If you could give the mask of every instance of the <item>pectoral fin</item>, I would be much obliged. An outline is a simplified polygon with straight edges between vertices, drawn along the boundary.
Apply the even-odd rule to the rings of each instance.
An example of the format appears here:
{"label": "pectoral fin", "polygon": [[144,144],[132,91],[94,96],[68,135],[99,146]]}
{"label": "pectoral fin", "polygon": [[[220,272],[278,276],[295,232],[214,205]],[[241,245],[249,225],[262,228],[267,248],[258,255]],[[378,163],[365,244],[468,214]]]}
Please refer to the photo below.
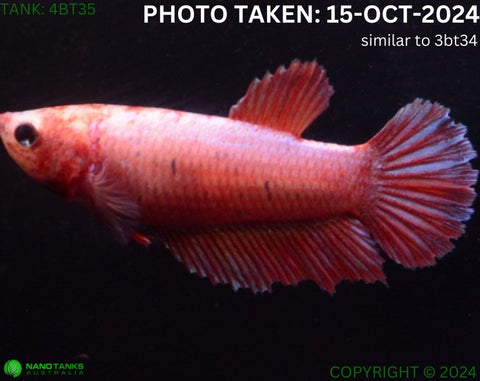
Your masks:
{"label": "pectoral fin", "polygon": [[127,243],[130,237],[135,236],[140,214],[138,204],[132,198],[124,188],[118,178],[109,171],[106,165],[100,166],[91,166],[88,176],[88,180],[91,191],[90,198],[94,208],[113,230],[118,240],[122,243]]}

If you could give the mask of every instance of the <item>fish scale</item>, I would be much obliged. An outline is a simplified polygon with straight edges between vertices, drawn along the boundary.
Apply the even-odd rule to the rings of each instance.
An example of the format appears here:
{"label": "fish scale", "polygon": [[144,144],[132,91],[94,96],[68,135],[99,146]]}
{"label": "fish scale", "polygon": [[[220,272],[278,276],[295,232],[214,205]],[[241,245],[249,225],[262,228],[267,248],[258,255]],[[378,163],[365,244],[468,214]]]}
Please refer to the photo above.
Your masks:
{"label": "fish scale", "polygon": [[[115,178],[126,178],[127,193],[142,195],[141,212],[148,224],[163,225],[173,227],[185,225],[185,220],[189,218],[191,224],[204,225],[207,219],[211,217],[211,224],[236,224],[251,221],[259,222],[317,218],[351,208],[352,192],[343,193],[336,185],[345,174],[355,172],[353,165],[360,166],[361,159],[350,159],[349,154],[355,156],[357,149],[322,143],[303,145],[303,141],[288,134],[257,128],[244,123],[223,118],[208,117],[203,120],[196,115],[196,123],[191,123],[192,115],[178,117],[175,124],[168,125],[169,113],[157,111],[157,120],[163,131],[150,137],[144,130],[146,123],[141,119],[149,119],[153,111],[148,109],[136,110],[129,107],[124,110],[115,109],[115,120],[119,113],[135,113],[137,122],[133,138],[138,144],[133,146],[120,134],[108,135],[113,124],[107,116],[97,127],[100,138],[99,147],[105,146],[101,142],[108,140],[110,145],[97,151],[98,159],[113,173]],[[150,190],[161,185],[172,198],[158,199]],[[344,152],[340,160],[329,162],[322,160],[322,156],[329,156],[333,152]],[[357,181],[354,176],[349,176],[352,186],[343,180],[343,187],[349,191]],[[299,194],[298,198],[285,205],[289,193]],[[301,174],[295,179],[287,175],[295,170]],[[160,154],[164,159],[155,167],[155,159]],[[230,139],[241,149],[231,149]],[[141,155],[137,156],[138,145],[144,146]],[[238,220],[236,210],[242,210],[242,218]],[[305,163],[299,172],[298,167],[299,161]],[[247,200],[252,208],[245,210]],[[154,148],[163,145],[162,152]],[[318,211],[312,208],[312,203],[318,206]],[[210,195],[206,200],[203,196],[206,192]],[[209,123],[210,129],[201,128]],[[125,116],[124,120],[131,120],[131,116]],[[175,159],[175,172],[171,164]],[[212,134],[216,137],[212,142],[210,138]],[[228,131],[220,140],[223,131]],[[328,163],[320,167],[317,163]],[[328,205],[334,210],[328,212]],[[240,193],[249,197],[240,197]],[[198,215],[198,221],[192,220]]]}
{"label": "fish scale", "polygon": [[324,69],[315,62],[295,62],[252,82],[243,98],[231,108],[228,118],[165,109],[95,104],[60,106],[0,115],[0,135],[9,154],[28,175],[69,199],[78,199],[86,203],[109,224],[121,243],[131,238],[146,246],[155,240],[162,240],[174,256],[185,264],[188,269],[210,279],[214,283],[228,283],[235,289],[247,287],[255,292],[271,290],[274,283],[290,285],[309,279],[332,294],[341,280],[387,283],[380,249],[393,260],[409,268],[428,266],[454,248],[451,239],[457,239],[465,230],[464,222],[470,218],[478,173],[469,164],[476,154],[466,136],[466,127],[452,121],[448,109],[438,104],[418,99],[399,110],[383,129],[365,144],[349,146],[305,140],[299,136],[328,106],[333,91]]}

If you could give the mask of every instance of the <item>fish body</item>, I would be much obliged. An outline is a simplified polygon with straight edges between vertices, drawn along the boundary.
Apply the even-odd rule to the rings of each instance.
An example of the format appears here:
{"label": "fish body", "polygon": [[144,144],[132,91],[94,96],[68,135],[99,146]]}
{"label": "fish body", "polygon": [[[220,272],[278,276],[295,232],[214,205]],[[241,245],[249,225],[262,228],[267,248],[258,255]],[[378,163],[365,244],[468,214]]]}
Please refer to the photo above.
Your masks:
{"label": "fish body", "polygon": [[143,232],[144,227],[152,230],[191,271],[210,278],[215,283],[229,283],[235,288],[248,287],[255,291],[270,290],[273,283],[293,284],[311,278],[321,287],[331,292],[342,279],[386,282],[377,244],[395,261],[411,268],[431,265],[453,247],[450,240],[462,234],[475,194],[471,186],[476,183],[477,174],[468,163],[476,154],[465,136],[466,127],[454,123],[443,106],[419,99],[400,110],[382,131],[365,144],[345,146],[302,139],[299,135],[327,106],[333,92],[322,66],[294,61],[291,65],[252,83],[245,96],[231,110],[228,118],[156,108],[93,104],[52,107],[0,115],[0,134],[9,154],[30,176],[66,197],[84,201],[107,221],[122,242],[132,238],[145,245],[155,238]]}

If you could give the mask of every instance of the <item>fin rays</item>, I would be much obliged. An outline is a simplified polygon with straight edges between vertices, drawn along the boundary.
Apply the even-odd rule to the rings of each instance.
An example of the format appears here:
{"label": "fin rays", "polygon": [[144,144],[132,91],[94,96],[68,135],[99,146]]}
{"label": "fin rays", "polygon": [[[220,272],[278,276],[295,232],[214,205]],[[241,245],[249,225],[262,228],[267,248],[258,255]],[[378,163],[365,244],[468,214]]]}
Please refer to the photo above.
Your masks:
{"label": "fin rays", "polygon": [[[304,279],[310,279],[332,294],[341,280],[362,280],[368,283],[378,280],[385,282],[385,276],[382,270],[383,260],[379,255],[373,236],[388,256],[398,263],[411,268],[430,265],[454,247],[450,239],[459,237],[465,231],[463,222],[469,219],[475,192],[471,187],[477,181],[477,171],[473,170],[469,162],[476,154],[469,141],[465,138],[466,128],[450,120],[447,108],[425,101],[417,100],[400,110],[366,146],[377,158],[372,169],[376,190],[371,202],[362,211],[359,219],[343,216],[326,221],[314,221],[282,226],[245,226],[208,229],[164,235],[164,239],[176,257],[185,263],[190,270],[208,278],[215,283],[230,283],[234,289],[249,287],[255,292],[270,290],[274,282],[293,285]],[[263,80],[254,82],[246,96],[232,112],[233,117],[243,110],[250,110],[251,122],[259,123],[259,111],[249,104],[254,98],[274,85],[269,82],[272,75],[268,74]],[[272,113],[278,103],[301,104],[312,96],[301,86],[297,87],[298,95],[279,90],[277,99],[263,98],[266,113]],[[304,126],[308,118],[296,120],[297,127]],[[280,113],[274,117],[283,120],[288,117]],[[321,83],[321,76],[316,80]]]}
{"label": "fin rays", "polygon": [[333,93],[333,88],[329,85],[325,70],[315,62],[305,63],[294,60],[286,70],[282,65],[273,75],[268,73],[260,80],[256,79],[252,82],[243,98],[231,108],[229,116],[232,119],[241,120],[253,124],[264,126],[291,133],[295,136],[299,136],[308,126],[317,117],[328,107],[329,99]]}
{"label": "fin rays", "polygon": [[470,143],[465,137],[466,127],[453,122],[448,115],[449,110],[438,104],[418,99],[401,109],[368,144],[380,154],[377,173],[378,189],[377,199],[363,211],[365,222],[386,253],[398,263],[411,268],[435,264],[435,259],[443,256],[454,247],[449,239],[457,239],[464,231],[463,221],[468,220],[472,211],[470,207],[476,192],[470,187],[476,183],[477,171],[473,170],[468,161],[477,156]]}
{"label": "fin rays", "polygon": [[271,290],[272,283],[277,282],[291,286],[305,279],[312,279],[322,288],[333,293],[337,283],[344,279],[351,280],[363,280],[369,283],[377,280],[386,281],[382,269],[383,259],[379,256],[375,245],[362,224],[353,218],[344,217],[338,219],[322,222],[305,223],[288,226],[262,227],[237,227],[218,229],[202,229],[192,232],[166,232],[161,236],[177,259],[181,260],[191,271],[207,277],[214,283],[230,283],[235,290],[241,287],[249,287],[255,292]]}

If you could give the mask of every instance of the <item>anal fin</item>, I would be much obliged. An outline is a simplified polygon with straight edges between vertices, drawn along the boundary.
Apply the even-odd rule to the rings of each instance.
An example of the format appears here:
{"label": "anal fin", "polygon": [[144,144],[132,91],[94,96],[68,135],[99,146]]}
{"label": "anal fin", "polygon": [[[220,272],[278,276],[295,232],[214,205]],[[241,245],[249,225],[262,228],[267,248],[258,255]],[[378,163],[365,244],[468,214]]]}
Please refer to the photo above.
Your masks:
{"label": "anal fin", "polygon": [[208,278],[214,283],[228,283],[236,290],[240,288],[250,288],[253,292],[271,291],[272,284],[276,282],[287,285],[294,285],[303,280],[313,280],[321,288],[334,294],[336,284],[343,280],[362,280],[369,283],[379,280],[385,283],[385,276],[382,270],[383,259],[378,253],[376,245],[360,221],[354,218],[344,217],[322,222],[313,222],[284,226],[246,227],[211,229],[165,233],[161,237],[176,258],[183,262],[191,271]]}

